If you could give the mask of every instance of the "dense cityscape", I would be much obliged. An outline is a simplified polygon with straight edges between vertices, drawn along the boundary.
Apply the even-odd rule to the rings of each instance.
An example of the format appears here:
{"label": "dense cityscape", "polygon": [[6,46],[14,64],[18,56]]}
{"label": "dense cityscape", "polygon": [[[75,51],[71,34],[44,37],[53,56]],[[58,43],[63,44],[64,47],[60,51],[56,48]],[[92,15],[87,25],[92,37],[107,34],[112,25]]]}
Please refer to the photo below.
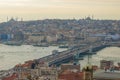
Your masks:
{"label": "dense cityscape", "polygon": [[[54,50],[51,55],[46,56],[39,59],[31,60],[27,61],[26,60],[24,64],[16,64],[12,69],[6,70],[1,70],[0,73],[0,79],[3,80],[120,80],[120,72],[119,74],[120,67],[120,63],[117,64],[119,65],[114,66],[114,61],[105,60],[101,60],[100,62],[100,66],[94,65],[90,65],[89,59],[90,55],[87,53],[94,53],[106,47],[114,46],[116,47],[120,47],[120,20],[96,20],[92,18],[94,17],[87,17],[83,19],[63,19],[65,20],[59,19],[49,19],[41,20],[27,21],[23,21],[23,19],[11,18],[9,21],[7,18],[7,22],[0,23],[0,43],[3,44],[13,46],[30,45],[39,47],[58,46],[60,47],[58,48],[67,48],[67,50],[62,52],[58,52],[57,50]],[[84,66],[84,68],[81,68],[81,64],[78,61],[82,59],[81,54],[84,58],[84,56],[88,55],[88,66]]]}
{"label": "dense cityscape", "polygon": [[12,18],[6,22],[1,23],[0,26],[0,42],[2,43],[9,44],[16,43],[16,42],[20,44],[42,45],[49,45],[66,44],[70,46],[70,44],[72,45],[83,42],[90,42],[103,41],[108,39],[109,40],[118,40],[120,36],[120,21],[118,20],[96,20],[92,18],[88,17],[84,18],[86,19],[78,19],[80,20],[72,19],[67,19],[63,20],[59,19],[47,19],[43,20],[29,21],[22,21],[23,19],[20,20],[17,18],[14,19]]}
{"label": "dense cityscape", "polygon": [[120,0],[0,0],[0,80],[120,80],[120,9]]}

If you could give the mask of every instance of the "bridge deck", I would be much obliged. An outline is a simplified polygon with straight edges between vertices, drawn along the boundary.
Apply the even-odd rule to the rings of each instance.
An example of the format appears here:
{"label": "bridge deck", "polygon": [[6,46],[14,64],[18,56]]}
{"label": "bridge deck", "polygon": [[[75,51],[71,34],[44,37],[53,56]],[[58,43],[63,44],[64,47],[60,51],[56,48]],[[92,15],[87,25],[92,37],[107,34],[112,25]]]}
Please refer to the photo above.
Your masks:
{"label": "bridge deck", "polygon": [[[83,47],[78,47],[73,49],[69,49],[65,51],[61,52],[60,52],[57,54],[52,54],[39,59],[39,61],[46,62],[50,64],[53,64],[61,61],[67,59],[76,55],[77,54],[81,55],[82,54],[88,54],[85,52],[89,52],[87,51],[92,50],[96,48],[104,46],[105,47],[112,45],[111,46],[114,44],[112,41],[112,43],[108,43],[104,44],[101,42],[98,43],[86,45]],[[116,44],[116,41],[115,43]]]}
{"label": "bridge deck", "polygon": [[76,54],[80,54],[88,51],[91,49],[102,46],[104,45],[100,43],[99,44],[95,44],[91,46],[93,47],[90,46],[92,45],[87,45],[83,47],[78,47],[73,49],[69,49],[65,51],[61,52],[57,54],[52,55],[54,54],[52,54],[39,59],[39,61],[43,61],[48,63],[52,63],[66,59],[70,57],[72,57]]}

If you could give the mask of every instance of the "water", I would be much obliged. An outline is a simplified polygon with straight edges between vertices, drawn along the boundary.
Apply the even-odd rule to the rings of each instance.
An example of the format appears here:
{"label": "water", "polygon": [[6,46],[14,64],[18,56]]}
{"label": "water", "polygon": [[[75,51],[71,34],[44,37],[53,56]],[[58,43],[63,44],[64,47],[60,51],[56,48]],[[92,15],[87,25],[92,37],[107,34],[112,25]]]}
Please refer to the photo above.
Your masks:
{"label": "water", "polygon": [[[115,62],[115,64],[116,66],[119,61],[120,63],[120,48],[118,47],[108,47],[106,48],[105,48],[102,50],[98,52],[97,53],[97,54],[91,56],[90,60],[90,64],[93,65],[101,66],[100,65],[100,60],[111,60]],[[87,64],[88,60],[88,56],[85,56],[84,59],[85,60],[81,60],[79,61],[81,65],[81,67],[84,67],[89,64]]]}
{"label": "water", "polygon": [[55,46],[45,47],[35,47],[31,45],[14,46],[11,46],[0,44],[0,70],[4,70],[12,68],[17,64],[22,63],[24,63],[24,61],[36,59],[46,56],[52,54],[53,49],[54,50],[63,51],[67,49],[61,49]]}
{"label": "water", "polygon": [[[22,63],[24,63],[24,61],[36,59],[40,58],[44,56],[46,56],[53,53],[51,52],[54,50],[56,50],[63,51],[67,49],[61,49],[57,47],[53,46],[47,47],[36,47],[29,45],[15,46],[11,46],[0,44],[0,70],[4,70],[9,69],[13,67],[17,64]],[[100,66],[98,65],[100,65],[100,60],[104,60],[102,59],[108,60],[112,60],[116,62],[116,63],[119,62],[120,62],[120,48],[116,47],[109,47],[107,48],[106,48],[98,52],[96,53],[98,54],[93,55],[90,60],[91,64],[96,65]],[[84,57],[84,60],[80,60],[80,63],[82,67],[86,66],[87,64],[87,57],[88,56]]]}

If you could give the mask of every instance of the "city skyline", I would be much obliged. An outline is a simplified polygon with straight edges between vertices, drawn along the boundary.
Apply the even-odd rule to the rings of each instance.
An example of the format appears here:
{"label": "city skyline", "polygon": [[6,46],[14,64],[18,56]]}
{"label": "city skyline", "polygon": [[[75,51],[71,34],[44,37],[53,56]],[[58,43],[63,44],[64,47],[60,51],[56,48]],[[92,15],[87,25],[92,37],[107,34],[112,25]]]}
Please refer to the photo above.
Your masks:
{"label": "city skyline", "polygon": [[120,1],[118,0],[0,0],[0,22],[5,21],[6,21],[7,17],[11,18],[12,17],[24,18],[22,19],[26,20],[30,20],[45,19],[49,18],[50,19],[57,19],[55,18],[64,19],[74,19],[72,18],[79,19],[86,17],[84,16],[94,15],[95,19],[120,19],[120,10],[119,12],[120,6]]}

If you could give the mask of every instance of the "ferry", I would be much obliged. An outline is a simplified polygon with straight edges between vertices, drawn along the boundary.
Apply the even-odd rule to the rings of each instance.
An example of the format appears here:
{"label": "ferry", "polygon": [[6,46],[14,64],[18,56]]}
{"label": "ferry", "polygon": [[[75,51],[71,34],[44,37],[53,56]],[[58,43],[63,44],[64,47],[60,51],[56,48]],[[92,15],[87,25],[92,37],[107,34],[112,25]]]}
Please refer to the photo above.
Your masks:
{"label": "ferry", "polygon": [[7,45],[14,46],[21,46],[22,44],[22,42],[6,42],[3,44]]}

